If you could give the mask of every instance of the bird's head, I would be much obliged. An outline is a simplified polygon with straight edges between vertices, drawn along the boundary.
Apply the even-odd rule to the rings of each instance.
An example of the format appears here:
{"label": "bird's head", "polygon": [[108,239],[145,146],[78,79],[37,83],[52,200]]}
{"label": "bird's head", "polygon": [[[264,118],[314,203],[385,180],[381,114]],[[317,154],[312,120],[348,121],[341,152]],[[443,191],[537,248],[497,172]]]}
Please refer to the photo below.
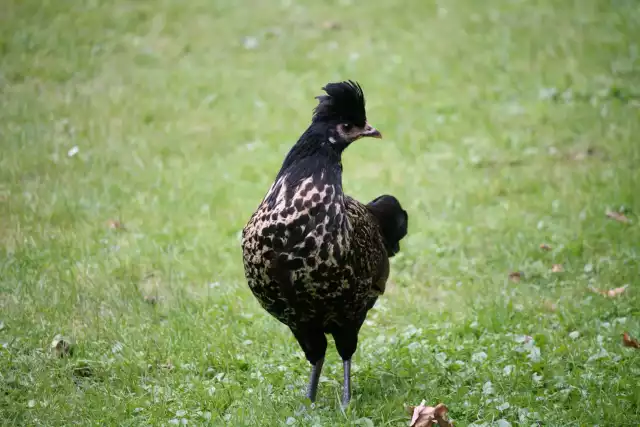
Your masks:
{"label": "bird's head", "polygon": [[327,143],[339,152],[343,151],[349,144],[363,137],[382,138],[381,133],[367,122],[364,95],[362,89],[358,83],[350,81],[335,83],[327,83],[323,89],[327,94],[315,97],[320,101],[313,113],[312,125],[326,127]]}

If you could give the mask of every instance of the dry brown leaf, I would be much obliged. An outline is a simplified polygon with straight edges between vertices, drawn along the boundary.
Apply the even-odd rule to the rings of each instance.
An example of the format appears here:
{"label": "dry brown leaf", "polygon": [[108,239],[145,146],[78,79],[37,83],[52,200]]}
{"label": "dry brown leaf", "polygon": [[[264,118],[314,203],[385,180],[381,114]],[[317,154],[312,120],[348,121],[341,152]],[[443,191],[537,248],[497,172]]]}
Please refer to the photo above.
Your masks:
{"label": "dry brown leaf", "polygon": [[434,426],[445,427],[453,427],[453,423],[447,420],[448,407],[442,403],[437,404],[435,407],[425,406],[426,401],[424,399],[419,406],[409,406],[409,411],[412,416],[410,423],[410,427],[430,427]]}
{"label": "dry brown leaf", "polygon": [[326,30],[336,30],[341,28],[341,24],[339,22],[328,20],[329,21],[324,21],[322,24],[322,28]]}
{"label": "dry brown leaf", "polygon": [[624,332],[623,335],[623,346],[628,347],[639,349],[640,349],[640,342],[636,339],[632,337],[627,333],[629,332]]}
{"label": "dry brown leaf", "polygon": [[112,229],[117,230],[124,230],[125,228],[124,224],[121,222],[117,220],[108,220],[107,222],[107,226]]}
{"label": "dry brown leaf", "polygon": [[608,211],[607,210],[606,215],[608,218],[613,219],[619,222],[625,223],[629,223],[630,221],[625,215],[619,212],[612,211]]}
{"label": "dry brown leaf", "polygon": [[509,277],[510,280],[516,283],[520,282],[523,277],[524,277],[524,273],[519,271],[515,271],[517,272],[511,272],[508,277]]}
{"label": "dry brown leaf", "polygon": [[564,271],[564,269],[562,265],[560,264],[554,264],[552,267],[551,271],[554,273],[559,273]]}
{"label": "dry brown leaf", "polygon": [[610,297],[615,297],[621,294],[627,290],[628,285],[626,285],[624,286],[615,288],[607,291],[607,296]]}
{"label": "dry brown leaf", "polygon": [[553,248],[549,245],[545,243],[541,243],[543,244],[540,244],[540,249],[547,251],[553,250],[551,249]]}
{"label": "dry brown leaf", "polygon": [[591,291],[602,295],[611,298],[616,297],[625,292],[628,286],[629,285],[625,285],[623,286],[608,290],[604,290],[592,287],[589,287]]}
{"label": "dry brown leaf", "polygon": [[553,312],[555,312],[557,309],[557,304],[550,300],[545,300],[543,303],[543,307],[547,310]]}

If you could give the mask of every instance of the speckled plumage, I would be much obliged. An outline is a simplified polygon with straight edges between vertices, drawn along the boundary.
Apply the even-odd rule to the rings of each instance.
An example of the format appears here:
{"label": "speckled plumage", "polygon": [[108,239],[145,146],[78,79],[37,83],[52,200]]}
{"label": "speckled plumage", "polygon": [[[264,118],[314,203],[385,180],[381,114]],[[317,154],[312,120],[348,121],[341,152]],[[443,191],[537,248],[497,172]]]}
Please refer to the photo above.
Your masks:
{"label": "speckled plumage", "polygon": [[[364,97],[358,84],[349,83],[327,84],[327,96],[321,97],[311,125],[289,152],[276,179],[243,231],[242,244],[245,273],[250,288],[262,306],[271,314],[290,328],[312,364],[321,363],[327,347],[325,334],[332,334],[341,357],[346,361],[350,359],[357,346],[357,336],[368,311],[384,291],[389,272],[389,259],[400,239],[406,234],[407,216],[394,197],[382,196],[367,206],[345,195],[342,189],[341,152],[352,142],[351,135],[344,131],[354,126],[365,127]],[[346,128],[341,126],[351,118],[351,122]]]}
{"label": "speckled plumage", "polygon": [[[298,186],[292,199],[276,198],[276,204],[263,203],[248,223],[243,235],[244,264],[249,286],[265,309],[285,324],[295,329],[299,323],[310,323],[328,333],[343,323],[364,320],[365,308],[373,305],[377,296],[383,293],[389,270],[389,262],[375,217],[364,205],[336,190],[336,186],[307,179]],[[275,184],[272,190],[284,193],[284,188]],[[292,289],[283,292],[283,285]],[[282,280],[282,273],[290,276]]]}

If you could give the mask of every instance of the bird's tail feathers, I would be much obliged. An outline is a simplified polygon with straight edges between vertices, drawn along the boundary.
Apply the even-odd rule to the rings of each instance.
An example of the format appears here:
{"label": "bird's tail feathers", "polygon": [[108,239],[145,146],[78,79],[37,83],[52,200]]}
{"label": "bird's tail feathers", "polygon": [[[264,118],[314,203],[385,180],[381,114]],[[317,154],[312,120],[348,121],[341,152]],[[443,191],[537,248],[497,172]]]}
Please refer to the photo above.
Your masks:
{"label": "bird's tail feathers", "polygon": [[370,211],[377,219],[380,224],[382,237],[389,257],[393,256],[400,251],[399,242],[406,236],[408,228],[408,215],[394,196],[388,195],[382,195],[368,203],[367,207]]}

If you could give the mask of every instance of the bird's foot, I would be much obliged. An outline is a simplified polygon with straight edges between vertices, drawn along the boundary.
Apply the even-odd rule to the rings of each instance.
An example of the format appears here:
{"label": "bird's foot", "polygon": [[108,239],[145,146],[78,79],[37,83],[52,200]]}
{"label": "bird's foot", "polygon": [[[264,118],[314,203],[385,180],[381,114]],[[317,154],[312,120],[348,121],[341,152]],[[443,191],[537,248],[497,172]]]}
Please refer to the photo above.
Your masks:
{"label": "bird's foot", "polygon": [[311,402],[311,403],[315,402],[319,380],[323,365],[324,357],[315,363],[312,367],[308,386],[306,396]]}
{"label": "bird's foot", "polygon": [[345,412],[349,405],[351,398],[351,385],[350,376],[351,360],[344,360],[343,363],[344,375],[342,396],[341,403],[341,408]]}
{"label": "bird's foot", "polygon": [[342,399],[341,404],[341,408],[342,412],[346,412],[349,406],[350,402],[350,397],[347,397],[343,396]]}

